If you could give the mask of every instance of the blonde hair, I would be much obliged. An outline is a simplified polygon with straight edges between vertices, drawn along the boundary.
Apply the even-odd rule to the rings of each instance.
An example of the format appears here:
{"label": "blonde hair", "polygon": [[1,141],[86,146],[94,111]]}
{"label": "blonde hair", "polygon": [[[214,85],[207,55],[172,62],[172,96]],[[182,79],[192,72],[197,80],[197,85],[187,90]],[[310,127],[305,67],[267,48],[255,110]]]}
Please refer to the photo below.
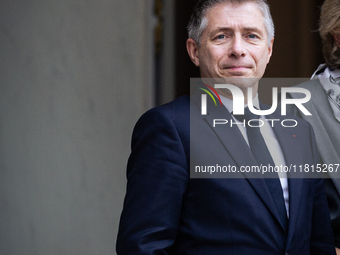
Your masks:
{"label": "blonde hair", "polygon": [[323,45],[323,53],[326,63],[329,67],[336,68],[340,68],[340,50],[334,39],[333,34],[340,34],[340,0],[326,0],[321,8],[321,12],[319,28],[319,32],[322,39]]}

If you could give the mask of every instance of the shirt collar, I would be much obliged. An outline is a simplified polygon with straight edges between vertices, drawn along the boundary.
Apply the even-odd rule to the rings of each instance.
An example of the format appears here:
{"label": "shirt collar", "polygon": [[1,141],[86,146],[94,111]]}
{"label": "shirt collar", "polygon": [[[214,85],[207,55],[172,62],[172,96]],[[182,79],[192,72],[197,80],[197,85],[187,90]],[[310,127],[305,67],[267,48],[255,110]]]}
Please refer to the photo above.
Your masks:
{"label": "shirt collar", "polygon": [[[219,95],[223,104],[228,110],[230,113],[233,112],[233,100],[230,99],[225,97],[220,94]],[[259,104],[258,94],[256,94],[256,95],[253,99],[253,106],[257,108],[258,109],[260,109]],[[247,105],[247,104],[245,104],[244,106],[246,109]]]}

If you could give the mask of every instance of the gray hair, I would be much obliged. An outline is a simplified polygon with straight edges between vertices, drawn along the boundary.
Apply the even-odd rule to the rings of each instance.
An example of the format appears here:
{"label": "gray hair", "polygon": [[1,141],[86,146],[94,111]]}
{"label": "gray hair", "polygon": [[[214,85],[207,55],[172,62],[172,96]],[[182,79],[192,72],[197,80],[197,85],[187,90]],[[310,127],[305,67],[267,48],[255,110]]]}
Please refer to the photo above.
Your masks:
{"label": "gray hair", "polygon": [[187,28],[189,38],[192,38],[199,46],[201,42],[201,37],[203,32],[208,24],[208,20],[206,17],[207,12],[213,7],[217,4],[225,3],[238,4],[246,3],[251,2],[255,3],[261,11],[264,17],[264,24],[266,29],[268,42],[268,47],[271,41],[274,36],[274,24],[270,13],[269,6],[266,0],[199,0],[195,7]]}

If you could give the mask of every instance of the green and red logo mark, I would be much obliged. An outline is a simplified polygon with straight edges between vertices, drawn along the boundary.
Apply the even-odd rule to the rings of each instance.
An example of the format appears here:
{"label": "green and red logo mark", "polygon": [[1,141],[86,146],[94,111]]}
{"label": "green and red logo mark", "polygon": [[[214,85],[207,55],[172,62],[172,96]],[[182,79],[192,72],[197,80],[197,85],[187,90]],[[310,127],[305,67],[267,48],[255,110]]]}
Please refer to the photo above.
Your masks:
{"label": "green and red logo mark", "polygon": [[200,89],[208,94],[213,100],[215,104],[216,107],[217,105],[217,103],[214,96],[213,95],[208,89],[210,89],[218,99],[221,105],[223,105],[220,97],[216,90],[211,86],[210,85],[199,82],[197,82],[197,83],[205,85],[207,88],[207,89],[199,87],[199,89]]}

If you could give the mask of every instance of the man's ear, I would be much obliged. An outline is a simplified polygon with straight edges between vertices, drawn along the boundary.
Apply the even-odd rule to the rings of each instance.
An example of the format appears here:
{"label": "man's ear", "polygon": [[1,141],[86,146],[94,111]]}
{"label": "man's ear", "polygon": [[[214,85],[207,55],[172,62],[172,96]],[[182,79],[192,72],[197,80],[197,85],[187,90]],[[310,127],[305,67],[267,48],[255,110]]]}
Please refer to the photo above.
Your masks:
{"label": "man's ear", "polygon": [[333,37],[338,47],[340,48],[340,34],[333,34]]}
{"label": "man's ear", "polygon": [[268,64],[272,55],[273,49],[274,36],[271,40],[270,44],[268,48],[268,59],[267,64]]}
{"label": "man's ear", "polygon": [[196,43],[193,39],[189,38],[190,39],[187,39],[186,45],[188,53],[193,63],[197,66],[199,66],[198,49],[198,47]]}

